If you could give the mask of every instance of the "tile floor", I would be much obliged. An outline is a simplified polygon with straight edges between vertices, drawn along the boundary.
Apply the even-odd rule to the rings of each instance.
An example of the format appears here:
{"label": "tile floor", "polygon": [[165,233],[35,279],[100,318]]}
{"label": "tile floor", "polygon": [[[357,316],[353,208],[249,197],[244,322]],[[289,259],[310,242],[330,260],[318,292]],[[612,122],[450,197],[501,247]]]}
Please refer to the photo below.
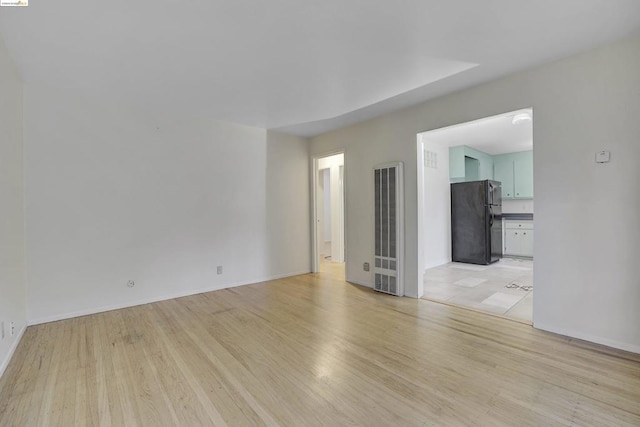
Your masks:
{"label": "tile floor", "polygon": [[527,259],[503,258],[498,262],[487,266],[459,263],[452,263],[426,270],[424,277],[424,298],[468,307],[502,315],[526,322],[532,322],[533,284],[533,261]]}

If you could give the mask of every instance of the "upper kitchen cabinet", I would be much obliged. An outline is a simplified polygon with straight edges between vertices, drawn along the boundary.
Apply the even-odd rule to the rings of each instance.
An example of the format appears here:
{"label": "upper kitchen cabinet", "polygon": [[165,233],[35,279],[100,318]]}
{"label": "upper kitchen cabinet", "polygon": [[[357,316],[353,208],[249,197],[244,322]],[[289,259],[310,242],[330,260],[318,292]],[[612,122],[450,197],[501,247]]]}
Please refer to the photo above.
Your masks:
{"label": "upper kitchen cabinet", "polygon": [[493,179],[493,156],[483,152],[464,145],[449,147],[449,169],[451,182],[463,182],[489,179]]}
{"label": "upper kitchen cabinet", "polygon": [[449,148],[449,161],[450,181],[454,183],[490,179],[502,182],[502,198],[507,199],[530,199],[534,198],[533,189],[533,150],[510,153],[493,156],[467,146],[461,145]]}
{"label": "upper kitchen cabinet", "polygon": [[533,180],[533,151],[525,151],[523,152],[511,153],[494,156],[494,179],[502,182],[502,197],[505,199],[531,199],[534,197]]}
{"label": "upper kitchen cabinet", "polygon": [[514,198],[514,168],[513,161],[504,158],[509,155],[503,155],[501,156],[496,156],[494,163],[494,179],[501,182],[502,194],[503,198]]}
{"label": "upper kitchen cabinet", "polygon": [[530,150],[528,158],[518,159],[514,160],[514,184],[515,198],[533,198],[533,162],[532,153]]}

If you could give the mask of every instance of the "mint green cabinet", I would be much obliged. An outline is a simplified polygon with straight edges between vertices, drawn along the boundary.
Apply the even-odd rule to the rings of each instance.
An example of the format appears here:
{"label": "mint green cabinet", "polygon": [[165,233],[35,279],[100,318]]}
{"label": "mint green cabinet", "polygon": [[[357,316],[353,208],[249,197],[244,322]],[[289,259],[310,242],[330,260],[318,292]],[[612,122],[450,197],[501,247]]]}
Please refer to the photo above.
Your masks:
{"label": "mint green cabinet", "polygon": [[502,182],[502,197],[505,199],[530,199],[534,197],[533,184],[533,155],[532,151],[521,152],[498,155],[494,157],[494,179],[498,181]]}
{"label": "mint green cabinet", "polygon": [[515,198],[533,198],[533,163],[532,158],[514,159],[514,184]]}
{"label": "mint green cabinet", "polygon": [[465,180],[465,146],[458,146],[454,147],[449,147],[449,168],[450,178],[452,182],[461,182]]}
{"label": "mint green cabinet", "polygon": [[534,198],[533,177],[533,151],[516,152],[493,156],[466,146],[449,147],[449,170],[451,182],[461,182],[488,179],[493,179],[502,183],[502,198],[507,199],[530,199]]}
{"label": "mint green cabinet", "polygon": [[494,160],[494,179],[501,182],[502,193],[502,197],[510,199],[514,197],[514,169],[513,160],[505,158],[501,158],[498,160]]}
{"label": "mint green cabinet", "polygon": [[489,179],[493,179],[493,156],[467,146],[462,145],[449,148],[449,170],[451,182],[462,182]]}

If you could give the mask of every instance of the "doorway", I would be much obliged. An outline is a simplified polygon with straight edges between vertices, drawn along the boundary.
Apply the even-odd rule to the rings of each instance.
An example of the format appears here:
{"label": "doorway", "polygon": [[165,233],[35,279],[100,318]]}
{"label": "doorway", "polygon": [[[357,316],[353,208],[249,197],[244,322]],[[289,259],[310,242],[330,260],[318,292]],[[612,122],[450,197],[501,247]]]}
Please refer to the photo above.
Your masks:
{"label": "doorway", "polygon": [[313,257],[312,268],[314,272],[329,273],[334,276],[344,279],[345,275],[345,193],[345,184],[344,152],[313,157],[313,198],[314,202],[313,215],[314,228],[313,233]]}
{"label": "doorway", "polygon": [[[422,279],[422,298],[494,314],[531,324],[533,319],[533,254],[534,213],[533,172],[533,110],[529,108],[417,134],[418,160],[419,275]],[[498,204],[483,198],[484,180],[490,180],[487,188],[497,185],[501,195]],[[479,188],[477,197],[452,200],[454,186],[457,194],[464,190]],[[478,255],[476,260],[460,258],[461,248]],[[474,236],[479,239],[460,239],[461,235]],[[489,263],[495,260],[494,252],[499,252],[498,262]],[[452,245],[453,239],[458,246],[457,251]],[[478,218],[472,224],[468,218]],[[477,198],[479,203],[471,203]]]}

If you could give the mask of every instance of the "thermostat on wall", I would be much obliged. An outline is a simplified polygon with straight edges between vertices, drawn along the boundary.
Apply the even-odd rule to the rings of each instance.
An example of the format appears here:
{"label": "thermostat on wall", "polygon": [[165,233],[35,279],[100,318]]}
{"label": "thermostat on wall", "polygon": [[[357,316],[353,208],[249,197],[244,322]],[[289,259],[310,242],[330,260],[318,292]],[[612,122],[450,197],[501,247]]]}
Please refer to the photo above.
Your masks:
{"label": "thermostat on wall", "polygon": [[605,163],[610,161],[610,152],[608,151],[600,151],[596,153],[595,159],[596,163]]}

